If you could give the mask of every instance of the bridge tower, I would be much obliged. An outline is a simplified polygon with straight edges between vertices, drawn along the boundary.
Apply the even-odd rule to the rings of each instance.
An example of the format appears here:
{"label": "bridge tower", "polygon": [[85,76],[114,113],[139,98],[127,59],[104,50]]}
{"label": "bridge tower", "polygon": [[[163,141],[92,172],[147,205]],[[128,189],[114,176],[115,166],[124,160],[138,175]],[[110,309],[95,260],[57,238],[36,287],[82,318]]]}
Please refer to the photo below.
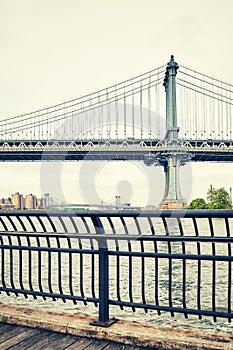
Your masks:
{"label": "bridge tower", "polygon": [[165,141],[167,148],[167,152],[163,154],[162,158],[160,160],[160,164],[163,165],[165,173],[165,192],[161,207],[166,209],[181,208],[186,204],[184,199],[181,194],[179,176],[179,168],[184,162],[186,155],[182,152],[179,141],[178,136],[179,128],[177,125],[177,117],[176,94],[176,75],[179,68],[178,64],[174,60],[173,54],[167,66],[163,86],[164,84],[166,95],[166,130]]}

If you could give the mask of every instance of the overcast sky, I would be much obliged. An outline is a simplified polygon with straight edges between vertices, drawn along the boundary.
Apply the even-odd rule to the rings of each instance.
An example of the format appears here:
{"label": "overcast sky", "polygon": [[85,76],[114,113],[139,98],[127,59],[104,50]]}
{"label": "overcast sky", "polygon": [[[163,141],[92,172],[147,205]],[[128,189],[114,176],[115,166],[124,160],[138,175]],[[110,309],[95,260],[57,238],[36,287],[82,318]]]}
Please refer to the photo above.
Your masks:
{"label": "overcast sky", "polygon": [[[0,0],[0,118],[6,118],[71,99],[102,88],[167,63],[173,53],[177,62],[226,81],[233,82],[232,60],[233,56],[233,26],[232,22],[233,0],[209,1],[198,0],[194,1],[180,0],[172,1],[143,0],[116,0],[83,1],[77,0]],[[136,205],[157,204],[162,199],[164,182],[163,169],[158,167],[146,167],[139,163],[127,163],[76,164],[68,163],[59,168],[60,192],[63,192],[63,199],[74,202],[89,201],[112,201],[117,194],[122,195],[122,200],[131,202]],[[41,195],[46,190],[50,191],[49,186],[54,187],[53,170],[50,177],[43,174],[49,170],[41,168],[41,163],[1,163],[1,176],[0,197],[19,191],[25,194],[31,192]],[[182,167],[183,193],[187,200],[200,196],[205,197],[209,185],[229,189],[233,184],[233,164],[192,164]],[[95,178],[86,183],[83,179],[87,173],[92,173]],[[93,197],[86,187],[94,189]]]}

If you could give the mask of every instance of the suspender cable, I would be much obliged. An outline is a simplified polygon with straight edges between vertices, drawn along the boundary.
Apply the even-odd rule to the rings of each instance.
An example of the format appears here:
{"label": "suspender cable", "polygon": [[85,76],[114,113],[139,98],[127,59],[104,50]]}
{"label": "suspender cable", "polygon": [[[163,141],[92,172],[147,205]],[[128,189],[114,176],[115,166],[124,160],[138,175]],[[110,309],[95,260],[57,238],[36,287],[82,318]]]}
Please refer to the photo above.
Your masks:
{"label": "suspender cable", "polygon": [[89,130],[91,139],[94,138],[95,138],[96,121],[95,119],[96,113],[95,114],[96,108],[95,106],[92,110],[91,108],[90,115],[90,119],[89,117],[90,123]]}
{"label": "suspender cable", "polygon": [[[223,102],[221,99],[221,132],[222,136],[221,136],[223,140],[224,125],[224,121],[223,108]],[[221,83],[221,93],[222,91],[222,81]]]}
{"label": "suspender cable", "polygon": [[[80,119],[80,122],[78,123],[80,126],[80,130],[79,128],[80,132],[79,132],[80,134],[80,138],[82,139],[84,135],[84,121],[85,123],[84,117],[85,119],[84,111],[83,111],[82,112],[79,119]],[[83,104],[82,102],[81,105],[81,109],[83,110]]]}
{"label": "suspender cable", "polygon": [[132,137],[135,138],[135,121],[134,106],[134,100],[133,85],[132,88]]}
{"label": "suspender cable", "polygon": [[[204,135],[203,136],[205,139],[206,129],[206,122],[205,107],[205,96],[206,95],[202,94],[202,106],[203,120],[204,124],[203,122],[203,130],[204,128],[203,133]],[[205,88],[205,82],[203,81],[200,83],[202,84],[202,88]]]}
{"label": "suspender cable", "polygon": [[89,102],[90,111],[91,112],[87,113],[87,121],[88,123],[86,131],[87,133],[87,138],[90,139],[91,139],[92,133],[92,128],[91,130],[92,124],[92,118],[94,123],[93,112],[93,111],[91,107],[92,107],[92,99],[90,99]]}
{"label": "suspender cable", "polygon": [[190,101],[191,117],[191,124],[190,135],[192,139],[194,135],[195,116],[194,103],[194,97],[195,93],[192,91],[190,95],[191,95]]}
{"label": "suspender cable", "polygon": [[119,119],[118,104],[118,100],[116,88],[115,86],[115,133],[116,139],[118,139],[119,125]]}
{"label": "suspender cable", "polygon": [[125,86],[124,88],[124,139],[128,138],[127,137],[126,120],[126,99],[125,90]]}
{"label": "suspender cable", "polygon": [[33,126],[33,130],[34,140],[36,137],[36,132],[35,119],[35,115],[33,118],[34,123]]}
{"label": "suspender cable", "polygon": [[[229,121],[230,135],[230,140],[232,140],[232,112],[231,114],[232,108],[231,104],[228,103],[229,109]],[[230,97],[231,97],[231,93],[229,92]]]}
{"label": "suspender cable", "polygon": [[104,122],[103,109],[103,105],[102,103],[100,108],[101,122],[101,139],[103,139],[103,130]]}
{"label": "suspender cable", "polygon": [[[215,123],[215,111],[214,107],[215,101],[213,101],[210,97],[209,100],[209,108],[210,122],[210,126],[212,126],[211,134],[210,137],[211,135],[214,139]],[[212,89],[212,93],[214,92],[213,79],[212,77],[212,79],[210,89],[211,91]]]}
{"label": "suspender cable", "polygon": [[98,93],[98,98],[97,96],[98,102],[98,139],[101,139],[101,134],[100,130],[101,122],[101,116],[100,103],[100,99],[99,90]]}
{"label": "suspender cable", "polygon": [[[155,92],[156,112],[155,130],[157,137],[159,140],[162,136],[163,137],[161,129],[162,127],[160,119],[161,118],[160,113],[160,103],[159,86],[157,85],[155,85],[154,94]],[[157,73],[157,79],[159,79],[158,73]]]}
{"label": "suspender cable", "polygon": [[110,139],[111,128],[110,113],[109,107],[108,96],[108,88],[106,88],[106,100],[107,106],[106,104],[107,112],[107,131],[106,129],[107,133],[107,139]]}
{"label": "suspender cable", "polygon": [[73,108],[72,106],[71,115],[71,140],[74,141],[75,140],[74,135],[74,117],[73,112]]}
{"label": "suspender cable", "polygon": [[47,108],[47,118],[46,119],[47,121],[46,130],[47,128],[46,133],[46,138],[48,141],[49,137],[49,121],[48,123],[49,119],[49,111]]}
{"label": "suspender cable", "polygon": [[141,136],[141,140],[143,137],[143,123],[142,108],[142,79],[140,82],[140,124]]}
{"label": "suspender cable", "polygon": [[151,81],[151,77],[149,75],[148,88],[148,126],[149,140],[151,137],[152,132],[151,123],[151,89],[150,85]]}
{"label": "suspender cable", "polygon": [[[177,89],[178,92],[179,100],[178,108],[179,107],[178,115],[179,119],[179,125],[184,125],[183,116],[183,90],[180,86],[178,91]],[[181,136],[182,138],[182,135]]]}
{"label": "suspender cable", "polygon": [[[220,113],[221,113],[220,106],[220,101],[218,98],[218,137],[220,137],[221,124],[221,120]],[[219,88],[218,86],[218,90],[219,92]]]}
{"label": "suspender cable", "polygon": [[197,93],[194,93],[194,113],[195,123],[194,127],[195,131],[195,137],[197,140],[198,125],[198,121],[197,106]]}
{"label": "suspender cable", "polygon": [[186,126],[185,130],[186,130],[187,137],[189,137],[189,129],[190,131],[189,122],[189,90],[185,89],[185,114]]}
{"label": "suspender cable", "polygon": [[229,125],[228,110],[228,103],[225,103],[226,117],[226,137],[229,141]]}

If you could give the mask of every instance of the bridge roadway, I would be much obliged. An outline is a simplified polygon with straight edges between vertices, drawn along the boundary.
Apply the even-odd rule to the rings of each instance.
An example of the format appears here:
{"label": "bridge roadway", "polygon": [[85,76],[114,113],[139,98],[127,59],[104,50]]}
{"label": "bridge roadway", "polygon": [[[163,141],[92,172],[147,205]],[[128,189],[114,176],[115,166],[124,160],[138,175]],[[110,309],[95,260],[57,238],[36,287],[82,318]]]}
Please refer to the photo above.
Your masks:
{"label": "bridge roadway", "polygon": [[147,165],[156,164],[162,164],[166,159],[167,155],[172,154],[180,154],[183,163],[190,161],[233,162],[233,140],[212,140],[214,139],[202,140],[182,139],[177,143],[168,143],[163,140],[154,140],[150,139],[144,140],[130,138],[123,140],[77,140],[73,141],[69,140],[51,140],[47,141],[43,140],[28,141],[24,140],[0,140],[0,161],[64,161],[101,160],[131,160],[144,161]]}

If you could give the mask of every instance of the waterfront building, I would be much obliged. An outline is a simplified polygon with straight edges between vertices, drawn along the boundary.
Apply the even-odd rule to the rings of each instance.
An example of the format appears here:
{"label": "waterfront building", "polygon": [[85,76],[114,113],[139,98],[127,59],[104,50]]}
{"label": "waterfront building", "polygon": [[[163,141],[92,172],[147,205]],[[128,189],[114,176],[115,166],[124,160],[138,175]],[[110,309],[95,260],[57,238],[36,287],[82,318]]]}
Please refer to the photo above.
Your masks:
{"label": "waterfront building", "polygon": [[24,198],[22,194],[19,194],[19,192],[15,192],[17,193],[11,195],[11,201],[14,206],[14,209],[24,209],[25,203],[25,202]]}
{"label": "waterfront building", "polygon": [[36,209],[37,205],[37,200],[36,196],[32,194],[29,194],[25,196],[25,209]]}

